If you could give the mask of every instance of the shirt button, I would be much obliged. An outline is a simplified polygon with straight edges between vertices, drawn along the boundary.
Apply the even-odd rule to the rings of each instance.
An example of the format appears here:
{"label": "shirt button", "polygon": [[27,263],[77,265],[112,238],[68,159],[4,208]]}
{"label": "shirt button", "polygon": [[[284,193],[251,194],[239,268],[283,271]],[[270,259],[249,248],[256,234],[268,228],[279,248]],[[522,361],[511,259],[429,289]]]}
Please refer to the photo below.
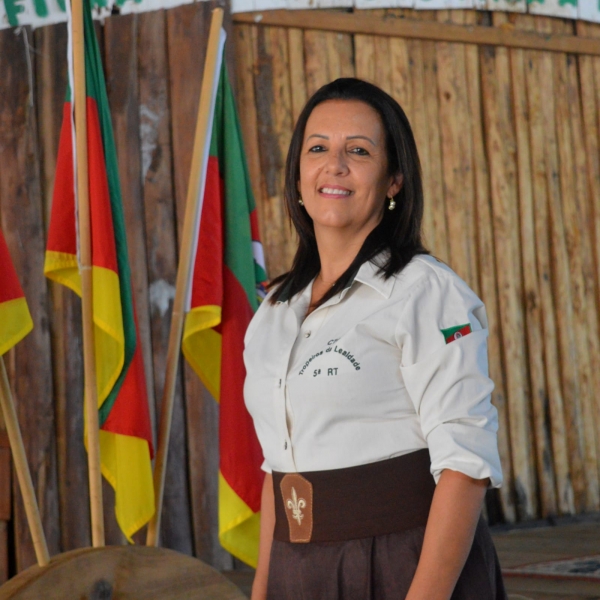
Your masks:
{"label": "shirt button", "polygon": [[311,331],[307,331],[304,336],[305,338],[309,338],[311,335]]}
{"label": "shirt button", "polygon": [[280,389],[282,384],[282,379],[279,379],[278,386]]}
{"label": "shirt button", "polygon": [[287,450],[287,445],[288,447],[287,440],[284,444],[284,450]]}

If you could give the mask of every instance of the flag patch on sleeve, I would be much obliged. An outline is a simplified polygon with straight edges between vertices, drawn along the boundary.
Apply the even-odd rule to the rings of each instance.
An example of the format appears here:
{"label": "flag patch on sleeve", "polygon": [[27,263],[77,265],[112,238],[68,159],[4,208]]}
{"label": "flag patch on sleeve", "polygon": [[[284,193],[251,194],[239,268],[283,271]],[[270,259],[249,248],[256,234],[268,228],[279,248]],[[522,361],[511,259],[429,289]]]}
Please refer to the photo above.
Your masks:
{"label": "flag patch on sleeve", "polygon": [[465,336],[471,333],[472,331],[470,323],[456,326],[450,328],[444,329],[440,329],[445,339],[447,345],[448,344]]}

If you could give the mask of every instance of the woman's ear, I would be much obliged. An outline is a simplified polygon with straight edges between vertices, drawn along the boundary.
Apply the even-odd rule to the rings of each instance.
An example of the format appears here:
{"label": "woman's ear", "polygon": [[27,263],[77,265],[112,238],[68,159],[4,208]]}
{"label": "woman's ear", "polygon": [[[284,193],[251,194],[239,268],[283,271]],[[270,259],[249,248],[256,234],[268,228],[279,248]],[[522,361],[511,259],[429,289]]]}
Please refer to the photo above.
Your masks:
{"label": "woman's ear", "polygon": [[394,176],[390,185],[387,193],[387,197],[395,197],[400,191],[402,189],[404,178],[403,174],[399,173]]}

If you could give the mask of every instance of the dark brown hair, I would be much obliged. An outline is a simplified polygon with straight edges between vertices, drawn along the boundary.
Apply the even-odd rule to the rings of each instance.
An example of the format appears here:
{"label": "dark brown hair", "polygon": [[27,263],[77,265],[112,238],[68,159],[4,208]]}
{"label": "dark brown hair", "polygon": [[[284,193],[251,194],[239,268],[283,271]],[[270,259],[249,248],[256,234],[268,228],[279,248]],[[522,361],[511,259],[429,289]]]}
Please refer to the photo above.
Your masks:
{"label": "dark brown hair", "polygon": [[288,298],[303,290],[320,271],[320,261],[314,231],[313,221],[299,201],[298,183],[300,179],[300,159],[306,125],[309,117],[316,106],[328,100],[362,101],[372,107],[380,116],[386,136],[386,149],[389,175],[403,174],[403,186],[395,197],[396,207],[393,211],[385,210],[381,221],[366,238],[354,261],[319,302],[323,303],[343,290],[353,278],[361,265],[385,250],[390,254],[380,271],[386,279],[401,271],[416,254],[429,252],[422,245],[421,228],[423,212],[423,192],[420,163],[415,141],[408,119],[399,104],[389,95],[375,85],[353,78],[340,78],[320,88],[309,100],[300,114],[293,133],[286,162],[284,196],[288,213],[299,237],[299,245],[290,271],[276,278],[271,285],[278,285],[270,300],[274,304],[284,293]]}

